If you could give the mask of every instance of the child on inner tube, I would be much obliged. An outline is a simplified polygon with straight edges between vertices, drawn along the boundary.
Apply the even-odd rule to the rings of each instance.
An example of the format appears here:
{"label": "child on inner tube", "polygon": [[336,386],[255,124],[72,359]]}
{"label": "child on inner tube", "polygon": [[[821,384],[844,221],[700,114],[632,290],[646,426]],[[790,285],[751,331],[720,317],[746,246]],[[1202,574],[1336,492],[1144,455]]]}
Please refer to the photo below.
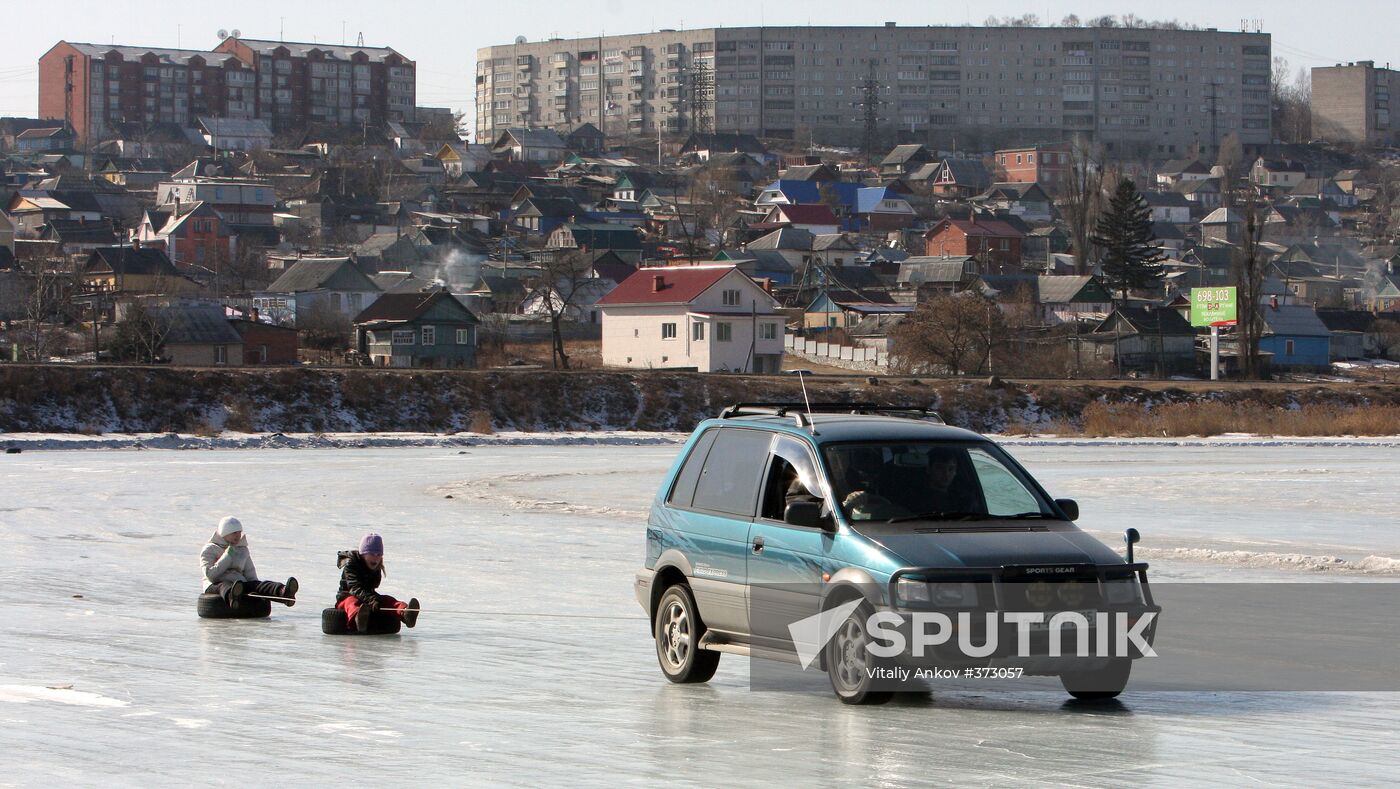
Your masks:
{"label": "child on inner tube", "polygon": [[419,603],[415,597],[405,604],[391,596],[379,594],[377,590],[384,576],[383,541],[379,535],[371,533],[361,538],[358,551],[343,551],[338,553],[338,567],[343,569],[335,606],[345,612],[348,625],[363,633],[369,629],[371,618],[376,611],[386,609],[395,611],[407,627],[415,627],[418,615]]}
{"label": "child on inner tube", "polygon": [[241,522],[236,517],[224,517],[219,523],[216,531],[201,552],[201,562],[205,581],[208,585],[204,593],[219,594],[230,607],[236,607],[246,593],[280,598],[287,607],[294,605],[299,582],[293,577],[287,579],[285,584],[259,580],[248,547]]}

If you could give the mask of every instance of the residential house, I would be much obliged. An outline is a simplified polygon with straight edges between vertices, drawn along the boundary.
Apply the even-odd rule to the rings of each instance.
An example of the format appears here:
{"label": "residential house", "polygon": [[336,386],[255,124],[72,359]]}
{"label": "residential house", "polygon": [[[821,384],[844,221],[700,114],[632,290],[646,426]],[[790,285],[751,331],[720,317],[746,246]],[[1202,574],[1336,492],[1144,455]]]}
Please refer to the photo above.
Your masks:
{"label": "residential house", "polygon": [[830,165],[823,163],[790,166],[779,172],[779,180],[792,181],[834,182],[840,180],[840,173]]}
{"label": "residential house", "polygon": [[923,144],[903,144],[898,145],[889,152],[880,163],[880,175],[887,177],[899,177],[913,172],[923,165],[934,162],[935,158]]}
{"label": "residential house", "polygon": [[352,249],[351,257],[359,269],[365,273],[387,271],[406,271],[414,268],[433,255],[433,245],[424,233],[416,228],[397,229],[393,232],[382,232],[371,235]]}
{"label": "residential house", "polygon": [[1211,168],[1198,160],[1193,158],[1168,161],[1156,170],[1156,183],[1161,186],[1174,189],[1184,182],[1203,180],[1211,178]]}
{"label": "residential house", "polygon": [[792,285],[795,280],[797,271],[783,251],[767,249],[748,249],[743,251],[720,251],[713,257],[716,262],[732,263],[745,275],[756,281],[767,281],[776,286]]}
{"label": "residential house", "polygon": [[99,222],[105,218],[103,209],[92,193],[83,191],[21,190],[11,197],[6,209],[14,225],[17,238],[37,238],[40,231],[44,226],[55,220]]}
{"label": "residential house", "polygon": [[862,187],[855,192],[856,202],[851,212],[859,223],[854,229],[882,232],[901,229],[911,226],[917,217],[916,212],[907,199],[891,188],[883,186],[879,187]]}
{"label": "residential house", "polygon": [[442,145],[435,154],[435,158],[440,162],[445,173],[451,178],[460,178],[466,173],[480,172],[491,160],[491,147],[483,144],[454,143],[449,142]]}
{"label": "residential house", "polygon": [[1261,156],[1253,162],[1250,175],[1252,183],[1262,188],[1289,191],[1306,178],[1306,168],[1301,163],[1286,159]]}
{"label": "residential house", "polygon": [[1201,210],[1213,210],[1221,205],[1221,184],[1219,178],[1208,178],[1201,179],[1186,179],[1179,182],[1176,187],[1177,191],[1189,202]]}
{"label": "residential house", "polygon": [[514,161],[541,164],[555,164],[564,160],[568,152],[567,145],[557,132],[551,129],[534,129],[517,127],[503,130],[496,138],[492,148],[492,153],[498,156],[505,156]]}
{"label": "residential house", "polygon": [[1004,309],[1015,309],[1023,300],[1032,309],[1034,318],[1044,324],[1070,323],[1085,320],[1101,321],[1111,310],[1113,298],[1097,277],[1092,275],[992,275],[982,274],[974,285],[983,295],[998,301]]}
{"label": "residential house", "polygon": [[439,289],[425,292],[385,294],[353,318],[356,349],[377,367],[473,368],[476,364],[478,317],[448,291]]}
{"label": "residential house", "polygon": [[1181,192],[1171,191],[1146,191],[1141,194],[1150,211],[1152,222],[1157,223],[1185,224],[1191,222],[1191,210],[1192,204]]}
{"label": "residential house", "polygon": [[915,307],[911,304],[897,303],[886,294],[878,292],[867,292],[828,288],[820,290],[803,311],[803,325],[805,329],[823,331],[833,329],[850,329],[872,316],[894,316],[911,314]]}
{"label": "residential house", "polygon": [[0,249],[4,250],[0,255],[7,253],[12,259],[15,249],[15,237],[16,233],[14,223],[4,211],[0,211]]}
{"label": "residential house", "polygon": [[641,258],[642,242],[641,237],[635,228],[621,224],[566,222],[558,227],[550,234],[546,246],[553,249],[576,248],[585,251],[601,251],[610,250],[618,253],[623,259],[633,262]]}
{"label": "residential house", "polygon": [[375,302],[382,292],[348,257],[329,258],[300,258],[264,291],[254,296],[253,306],[276,322],[296,325],[319,314],[353,317]]}
{"label": "residential house", "polygon": [[605,365],[629,368],[677,368],[713,372],[778,373],[781,369],[784,346],[783,320],[771,295],[731,264],[661,268],[642,268],[597,302],[602,318],[602,360]]}
{"label": "residential house", "polygon": [[925,244],[925,255],[942,257],[953,256],[972,256],[978,258],[985,270],[994,270],[999,267],[1019,268],[1021,262],[1023,233],[1003,220],[979,219],[975,214],[967,219],[944,218],[924,234]]}
{"label": "residential house", "polygon": [[167,295],[190,295],[200,292],[200,286],[183,275],[170,261],[164,250],[140,246],[139,241],[130,247],[106,247],[93,249],[78,275],[80,286],[85,293],[132,295],[162,294]]}
{"label": "residential house", "polygon": [[1364,310],[1332,308],[1320,308],[1316,310],[1318,317],[1330,332],[1329,354],[1332,361],[1362,359],[1377,355],[1380,349],[1379,339],[1375,332],[1377,317],[1374,313]]}
{"label": "residential house", "polygon": [[1369,308],[1378,313],[1393,311],[1400,307],[1400,276],[1394,275],[1386,275],[1381,277],[1369,299]]}
{"label": "residential house", "polygon": [[156,205],[166,207],[204,202],[217,211],[233,229],[267,230],[273,227],[277,196],[275,188],[265,181],[248,179],[226,179],[195,177],[184,179],[177,173],[170,181],[160,183],[156,189]]}
{"label": "residential house", "polygon": [[739,153],[747,154],[766,164],[773,159],[767,148],[753,134],[729,133],[707,133],[697,132],[691,134],[682,145],[679,151],[680,156],[692,155],[700,161],[705,161],[716,154]]}
{"label": "residential house", "polygon": [[842,218],[849,218],[855,221],[846,223],[851,230],[860,227],[875,230],[891,230],[909,226],[916,217],[915,211],[906,199],[886,186],[866,187],[850,182],[822,182],[777,180],[764,187],[755,201],[755,206],[765,210],[777,205],[828,205]]}
{"label": "residential house", "polygon": [[1203,242],[1211,241],[1229,245],[1235,245],[1240,243],[1242,239],[1244,220],[1240,212],[1233,208],[1222,207],[1214,210],[1199,222],[1201,238]]}
{"label": "residential house", "polygon": [[576,126],[565,134],[563,139],[567,148],[571,151],[586,156],[596,156],[601,155],[606,144],[606,135],[592,123],[585,122]]}
{"label": "residential house", "polygon": [[1356,208],[1357,202],[1356,195],[1345,191],[1333,180],[1329,178],[1306,178],[1299,181],[1288,193],[1295,201],[1306,198],[1316,198],[1325,208],[1329,202],[1337,208],[1344,209]]}
{"label": "residential house", "polygon": [[1027,182],[1001,183],[994,184],[985,192],[973,198],[973,202],[994,211],[1002,211],[1018,217],[1027,222],[1049,222],[1052,217],[1052,199],[1036,181]]}
{"label": "residential house", "polygon": [[970,256],[912,256],[899,263],[897,282],[900,286],[916,290],[921,298],[934,295],[947,295],[964,290],[978,277],[977,260]]}
{"label": "residential house", "polygon": [[175,305],[149,308],[149,313],[164,330],[163,355],[172,364],[182,366],[241,366],[244,362],[244,340],[226,316],[223,305],[193,304],[173,304]]}
{"label": "residential house", "polygon": [[100,221],[66,220],[55,219],[40,229],[37,239],[53,243],[53,252],[64,256],[85,255],[95,249],[115,246],[120,243],[115,229],[110,219],[104,219]]}
{"label": "residential house", "polygon": [[1053,144],[1040,144],[1027,147],[997,150],[993,156],[995,178],[1002,183],[1036,183],[1047,186],[1059,183],[1070,168],[1070,148],[1066,143]]}
{"label": "residential house", "polygon": [[1274,369],[1324,370],[1330,367],[1330,332],[1311,305],[1280,304],[1278,298],[1271,298],[1270,303],[1261,306],[1259,311],[1264,323],[1264,330],[1259,343],[1259,351],[1273,355],[1271,365]]}
{"label": "residential house", "polygon": [[27,129],[16,135],[14,145],[16,153],[26,155],[74,150],[76,135],[73,130],[65,125],[55,127],[35,128]]}
{"label": "residential house", "polygon": [[174,265],[182,271],[195,267],[216,271],[233,258],[236,250],[236,239],[218,212],[203,202],[147,209],[135,236],[145,245],[153,244],[163,246]]}
{"label": "residential house", "polygon": [[271,127],[265,119],[200,116],[197,119],[197,128],[207,144],[217,153],[221,151],[251,151],[269,148],[272,144],[273,134]]}
{"label": "residential house", "polygon": [[749,227],[766,229],[785,226],[808,231],[814,234],[831,234],[838,233],[840,229],[840,221],[826,204],[810,205],[791,205],[781,204],[772,206],[762,222]]}
{"label": "residential house", "polygon": [[524,200],[513,213],[512,224],[516,228],[535,235],[549,236],[557,228],[565,223],[578,221],[585,218],[585,212],[576,200],[566,197],[531,197]]}
{"label": "residential house", "polygon": [[910,181],[925,181],[929,184],[930,192],[935,196],[959,199],[966,199],[986,191],[994,181],[992,174],[980,159],[944,158],[931,173],[926,173],[921,169],[910,176]]}
{"label": "residential house", "polygon": [[479,312],[486,314],[520,314],[527,295],[526,289],[519,278],[495,273],[481,273],[475,287],[466,294],[468,304]]}
{"label": "residential house", "polygon": [[258,320],[255,313],[252,320],[235,318],[228,321],[242,338],[244,365],[293,365],[298,363],[299,333],[295,328],[273,324]]}
{"label": "residential house", "polygon": [[1072,336],[1070,341],[1081,365],[1098,362],[1114,365],[1120,370],[1144,372],[1159,376],[1190,373],[1195,369],[1195,330],[1178,311],[1165,307],[1141,306],[1119,306],[1089,333]]}

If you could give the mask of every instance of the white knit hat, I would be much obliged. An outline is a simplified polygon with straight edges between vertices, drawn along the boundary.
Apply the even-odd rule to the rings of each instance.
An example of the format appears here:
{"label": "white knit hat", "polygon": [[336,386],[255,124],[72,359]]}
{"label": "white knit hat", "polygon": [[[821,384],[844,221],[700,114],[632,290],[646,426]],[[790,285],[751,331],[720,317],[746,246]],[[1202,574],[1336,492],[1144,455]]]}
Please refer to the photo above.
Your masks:
{"label": "white knit hat", "polygon": [[219,522],[218,529],[219,536],[226,537],[234,533],[241,532],[243,529],[241,522],[236,518],[231,516],[226,516]]}

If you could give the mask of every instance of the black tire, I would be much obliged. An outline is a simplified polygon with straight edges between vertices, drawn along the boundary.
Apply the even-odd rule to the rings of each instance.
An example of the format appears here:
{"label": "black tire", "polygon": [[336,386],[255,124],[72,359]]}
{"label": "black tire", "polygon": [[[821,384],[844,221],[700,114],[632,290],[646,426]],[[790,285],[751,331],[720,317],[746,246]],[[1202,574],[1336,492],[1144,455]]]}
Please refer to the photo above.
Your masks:
{"label": "black tire", "polygon": [[1126,658],[1115,658],[1104,668],[1098,670],[1077,672],[1065,672],[1059,676],[1065,690],[1074,698],[1081,701],[1107,701],[1115,698],[1125,689],[1131,673],[1132,661]]}
{"label": "black tire", "polygon": [[675,584],[667,589],[660,598],[654,619],[653,632],[658,661],[664,675],[672,682],[684,684],[705,682],[712,678],[719,664],[720,652],[699,649],[698,644],[705,630],[692,594],[686,584]]}
{"label": "black tire", "polygon": [[230,607],[220,595],[212,593],[202,593],[197,600],[197,613],[200,618],[213,619],[240,619],[263,618],[270,616],[271,610],[270,601],[262,598],[252,598],[245,596],[239,599],[235,607]]}
{"label": "black tire", "polygon": [[324,608],[321,617],[321,626],[323,634],[332,635],[383,635],[399,633],[402,625],[399,615],[380,610],[371,616],[368,632],[362,634],[356,629],[348,624],[346,615],[344,611],[335,607]]}
{"label": "black tire", "polygon": [[867,646],[871,640],[866,629],[866,623],[873,610],[867,604],[862,604],[852,611],[847,620],[827,642],[824,648],[825,665],[833,691],[842,703],[854,705],[877,705],[886,703],[894,696],[892,691],[874,689],[875,682],[868,669],[875,664]]}

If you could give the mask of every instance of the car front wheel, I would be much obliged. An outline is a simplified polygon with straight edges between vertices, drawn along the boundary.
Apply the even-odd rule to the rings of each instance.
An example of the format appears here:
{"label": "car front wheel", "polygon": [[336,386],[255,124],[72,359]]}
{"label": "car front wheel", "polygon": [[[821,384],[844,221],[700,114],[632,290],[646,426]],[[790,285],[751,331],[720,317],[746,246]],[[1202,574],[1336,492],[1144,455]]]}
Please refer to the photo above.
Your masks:
{"label": "car front wheel", "polygon": [[695,683],[708,681],[717,670],[720,653],[699,648],[698,644],[703,631],[703,625],[698,616],[693,596],[687,586],[679,584],[670,587],[663,593],[659,602],[654,624],[654,636],[660,668],[669,680],[676,683]]}
{"label": "car front wheel", "polygon": [[890,700],[893,694],[887,690],[874,690],[875,679],[872,675],[876,665],[875,656],[867,649],[871,639],[866,626],[871,611],[867,605],[861,605],[853,611],[849,617],[826,643],[825,661],[833,691],[843,703],[855,705],[866,704],[882,704]]}

